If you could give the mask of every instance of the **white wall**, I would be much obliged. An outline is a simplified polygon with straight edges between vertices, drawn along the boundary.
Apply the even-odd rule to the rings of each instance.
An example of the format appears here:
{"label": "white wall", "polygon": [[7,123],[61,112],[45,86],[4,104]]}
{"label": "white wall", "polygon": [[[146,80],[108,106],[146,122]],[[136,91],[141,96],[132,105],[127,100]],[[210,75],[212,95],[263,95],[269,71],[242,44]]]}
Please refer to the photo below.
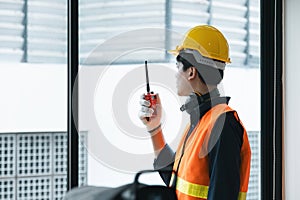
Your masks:
{"label": "white wall", "polygon": [[0,123],[0,132],[17,132],[62,131],[66,131],[67,129],[67,66],[63,65],[31,64],[17,63],[18,64],[5,63],[1,63],[0,68]]}
{"label": "white wall", "polygon": [[300,108],[299,104],[300,100],[300,86],[299,82],[300,72],[299,60],[300,46],[300,41],[299,37],[300,33],[300,25],[299,21],[300,15],[300,0],[286,0],[285,3],[285,74],[284,78],[285,82],[285,124],[284,128],[285,134],[284,152],[285,160],[285,195],[287,200],[293,200],[300,199],[299,187],[300,185],[300,161],[299,157],[300,147],[299,143],[300,139],[299,129],[300,117],[299,118]]}

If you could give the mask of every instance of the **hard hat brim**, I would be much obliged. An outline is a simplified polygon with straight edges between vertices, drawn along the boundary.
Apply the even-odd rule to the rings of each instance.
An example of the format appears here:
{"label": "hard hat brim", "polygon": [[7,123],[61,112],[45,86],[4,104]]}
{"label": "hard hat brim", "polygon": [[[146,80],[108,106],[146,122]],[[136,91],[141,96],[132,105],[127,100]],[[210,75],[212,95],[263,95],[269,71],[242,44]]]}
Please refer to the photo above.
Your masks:
{"label": "hard hat brim", "polygon": [[175,56],[177,56],[179,53],[179,51],[175,50],[170,50],[166,51],[170,54],[171,54]]}
{"label": "hard hat brim", "polygon": [[172,50],[168,50],[167,52],[173,55],[177,56],[180,52],[180,51],[184,49],[184,47],[182,46],[178,46],[180,45],[176,46],[176,49]]}

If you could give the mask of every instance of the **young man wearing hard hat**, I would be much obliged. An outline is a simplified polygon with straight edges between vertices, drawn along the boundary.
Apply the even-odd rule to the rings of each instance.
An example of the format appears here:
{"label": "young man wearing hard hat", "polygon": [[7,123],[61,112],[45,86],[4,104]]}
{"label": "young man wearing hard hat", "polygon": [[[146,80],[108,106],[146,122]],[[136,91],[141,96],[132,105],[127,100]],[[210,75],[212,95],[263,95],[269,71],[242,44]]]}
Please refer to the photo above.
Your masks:
{"label": "young man wearing hard hat", "polygon": [[172,169],[177,172],[177,177],[170,173],[160,173],[164,181],[167,185],[176,187],[177,196],[179,200],[207,199],[212,200],[245,200],[248,187],[250,169],[251,151],[246,131],[239,118],[236,111],[228,106],[229,97],[221,97],[218,90],[217,86],[223,78],[223,73],[226,63],[230,63],[228,43],[222,33],[213,26],[201,25],[190,29],[186,34],[181,44],[170,52],[176,55],[178,72],[177,73],[177,92],[179,96],[188,96],[187,101],[180,109],[190,114],[190,123],[183,135],[175,154],[165,141],[161,127],[161,114],[162,110],[159,97],[157,94],[157,103],[154,110],[149,101],[141,99],[141,108],[139,116],[150,134],[156,156],[154,163],[154,169]]}

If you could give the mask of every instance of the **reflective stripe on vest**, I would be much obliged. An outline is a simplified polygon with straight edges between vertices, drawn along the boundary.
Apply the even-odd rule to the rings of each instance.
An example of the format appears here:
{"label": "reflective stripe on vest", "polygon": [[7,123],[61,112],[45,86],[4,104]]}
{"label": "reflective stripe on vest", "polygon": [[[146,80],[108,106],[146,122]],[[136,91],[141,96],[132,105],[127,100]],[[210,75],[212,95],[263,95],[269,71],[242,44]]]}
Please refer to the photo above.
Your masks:
{"label": "reflective stripe on vest", "polygon": [[[191,183],[179,177],[177,177],[176,189],[180,192],[190,196],[198,198],[207,199],[208,194],[209,186],[201,185],[193,183]],[[246,200],[246,197],[247,193],[245,192],[239,192],[238,200]],[[172,177],[173,179],[173,176]]]}
{"label": "reflective stripe on vest", "polygon": [[239,195],[238,200],[246,200],[247,193],[245,192],[239,192]]}
{"label": "reflective stripe on vest", "polygon": [[182,193],[186,194],[187,195],[199,198],[207,199],[208,193],[208,189],[209,187],[204,185],[200,185],[192,183],[189,182],[185,180],[180,178],[181,177],[177,177],[176,189]]}

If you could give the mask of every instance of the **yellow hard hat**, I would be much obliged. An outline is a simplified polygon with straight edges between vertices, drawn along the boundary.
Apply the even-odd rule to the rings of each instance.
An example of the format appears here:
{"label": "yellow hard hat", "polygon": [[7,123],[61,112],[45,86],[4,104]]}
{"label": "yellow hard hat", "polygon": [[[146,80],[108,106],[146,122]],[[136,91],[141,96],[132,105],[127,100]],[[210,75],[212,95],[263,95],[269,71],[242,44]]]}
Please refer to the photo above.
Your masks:
{"label": "yellow hard hat", "polygon": [[169,52],[173,54],[178,55],[181,50],[190,49],[198,51],[202,56],[227,63],[231,63],[229,56],[229,47],[226,39],[224,36],[219,30],[212,26],[208,25],[200,25],[192,28],[186,33],[181,45],[178,45],[175,50],[170,50]]}

